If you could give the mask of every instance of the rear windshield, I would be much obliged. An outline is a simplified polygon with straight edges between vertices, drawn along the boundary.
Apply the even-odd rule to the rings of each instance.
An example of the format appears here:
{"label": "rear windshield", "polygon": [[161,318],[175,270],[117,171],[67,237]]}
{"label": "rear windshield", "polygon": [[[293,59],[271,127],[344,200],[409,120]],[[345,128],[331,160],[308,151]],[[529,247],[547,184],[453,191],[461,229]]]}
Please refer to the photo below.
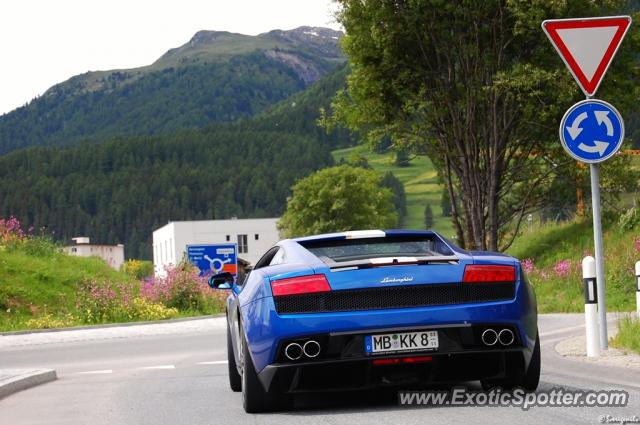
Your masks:
{"label": "rear windshield", "polygon": [[325,262],[338,262],[387,257],[421,257],[453,255],[451,249],[439,238],[435,236],[408,237],[390,237],[321,241],[314,241],[300,242],[304,247]]}

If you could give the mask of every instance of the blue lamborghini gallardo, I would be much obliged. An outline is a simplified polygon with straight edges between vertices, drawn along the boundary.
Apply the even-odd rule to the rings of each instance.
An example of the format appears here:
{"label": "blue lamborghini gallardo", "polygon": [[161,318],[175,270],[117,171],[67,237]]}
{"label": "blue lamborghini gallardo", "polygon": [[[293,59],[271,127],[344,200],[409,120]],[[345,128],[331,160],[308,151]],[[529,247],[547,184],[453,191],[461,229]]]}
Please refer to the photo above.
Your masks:
{"label": "blue lamborghini gallardo", "polygon": [[227,303],[227,331],[229,379],[232,391],[242,391],[244,408],[249,413],[289,407],[293,395],[305,392],[372,388],[386,386],[412,388],[434,382],[480,381],[483,387],[522,388],[535,391],[540,377],[540,350],[537,326],[537,309],[535,295],[517,259],[503,254],[462,250],[434,231],[387,231],[374,230],[328,234],[282,241],[266,252],[249,273],[236,280],[228,273],[212,276],[209,283],[214,288],[231,288]]}

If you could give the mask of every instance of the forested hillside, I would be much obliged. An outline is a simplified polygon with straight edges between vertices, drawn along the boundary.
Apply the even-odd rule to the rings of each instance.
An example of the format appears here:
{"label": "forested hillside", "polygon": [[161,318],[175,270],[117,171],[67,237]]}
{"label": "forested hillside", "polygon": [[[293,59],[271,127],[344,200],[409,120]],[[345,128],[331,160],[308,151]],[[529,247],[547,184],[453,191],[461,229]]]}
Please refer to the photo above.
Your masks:
{"label": "forested hillside", "polygon": [[338,46],[341,33],[325,29],[304,27],[290,31],[274,31],[254,37],[222,32],[201,31],[183,46],[171,50],[152,65],[136,69],[92,72],[80,75],[53,87],[43,95],[26,105],[0,117],[0,154],[27,147],[42,145],[62,145],[84,140],[100,142],[114,136],[161,134],[184,128],[195,128],[218,122],[233,122],[259,113],[268,107],[304,89],[344,62]]}
{"label": "forested hillside", "polygon": [[268,108],[262,113],[254,118],[238,123],[240,127],[261,130],[282,130],[314,137],[320,141],[327,144],[333,149],[351,146],[355,143],[351,132],[341,127],[336,128],[329,132],[318,125],[321,107],[327,111],[337,91],[345,88],[347,76],[349,72],[348,66],[344,64],[331,72],[322,79],[305,90]]}
{"label": "forested hillside", "polygon": [[128,257],[151,258],[151,231],[170,220],[177,220],[277,216],[283,212],[291,184],[297,179],[333,163],[328,148],[312,138],[278,132],[255,132],[223,128],[203,130],[186,130],[170,135],[121,138],[98,145],[88,144],[66,148],[34,148],[16,152],[0,157],[0,216],[16,215],[26,226],[45,227],[58,239],[64,240],[79,235],[90,235],[96,242],[125,243]]}
{"label": "forested hillside", "polygon": [[330,151],[336,147],[354,144],[347,133],[340,130],[328,133],[316,127],[320,107],[328,105],[334,93],[345,85],[346,69],[341,67],[315,83],[306,91],[270,107],[257,117],[230,124],[212,124],[202,129],[180,130],[157,136],[117,137],[100,144],[86,142],[64,148],[50,147],[22,149],[0,157],[0,216],[16,215],[26,226],[45,227],[60,241],[79,235],[87,235],[100,242],[126,244],[126,256],[132,258],[151,258],[151,232],[170,220],[279,216],[283,212],[292,182],[333,162]]}

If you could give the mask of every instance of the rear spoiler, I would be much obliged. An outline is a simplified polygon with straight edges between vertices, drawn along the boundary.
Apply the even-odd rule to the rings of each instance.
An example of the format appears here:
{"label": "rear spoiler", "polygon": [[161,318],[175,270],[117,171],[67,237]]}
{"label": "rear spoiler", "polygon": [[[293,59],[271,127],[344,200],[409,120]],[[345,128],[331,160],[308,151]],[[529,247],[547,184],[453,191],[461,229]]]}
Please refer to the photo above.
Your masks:
{"label": "rear spoiler", "polygon": [[321,260],[333,271],[339,271],[361,269],[409,264],[417,265],[436,264],[459,264],[459,258],[453,254],[449,256],[436,256],[414,257],[387,257],[371,258],[360,260],[356,260],[341,262],[337,262],[327,257],[321,257]]}

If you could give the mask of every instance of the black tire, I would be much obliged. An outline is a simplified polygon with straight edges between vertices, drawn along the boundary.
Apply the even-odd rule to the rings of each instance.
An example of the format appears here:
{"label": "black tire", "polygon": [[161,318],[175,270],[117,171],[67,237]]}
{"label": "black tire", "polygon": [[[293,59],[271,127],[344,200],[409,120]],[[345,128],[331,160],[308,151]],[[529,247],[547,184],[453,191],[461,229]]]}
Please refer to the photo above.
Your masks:
{"label": "black tire", "polygon": [[284,410],[290,407],[291,403],[291,397],[285,394],[275,394],[266,392],[259,379],[257,374],[247,347],[246,339],[242,345],[243,353],[243,365],[242,382],[243,404],[244,410],[248,413],[258,413],[262,412]]}
{"label": "black tire", "polygon": [[539,335],[537,334],[535,343],[528,369],[524,374],[521,367],[517,370],[511,371],[510,375],[502,379],[486,380],[481,381],[482,388],[485,390],[489,390],[493,388],[499,387],[505,390],[511,390],[515,388],[522,388],[527,391],[532,392],[536,390],[539,384],[541,367],[541,359]]}
{"label": "black tire", "polygon": [[537,335],[535,344],[529,366],[520,383],[521,387],[528,391],[535,391],[539,384],[541,368],[541,353],[540,346],[539,335]]}
{"label": "black tire", "polygon": [[227,322],[227,348],[228,366],[229,382],[231,390],[235,392],[238,392],[242,390],[242,378],[238,371],[232,344],[232,340],[231,336],[230,327]]}

